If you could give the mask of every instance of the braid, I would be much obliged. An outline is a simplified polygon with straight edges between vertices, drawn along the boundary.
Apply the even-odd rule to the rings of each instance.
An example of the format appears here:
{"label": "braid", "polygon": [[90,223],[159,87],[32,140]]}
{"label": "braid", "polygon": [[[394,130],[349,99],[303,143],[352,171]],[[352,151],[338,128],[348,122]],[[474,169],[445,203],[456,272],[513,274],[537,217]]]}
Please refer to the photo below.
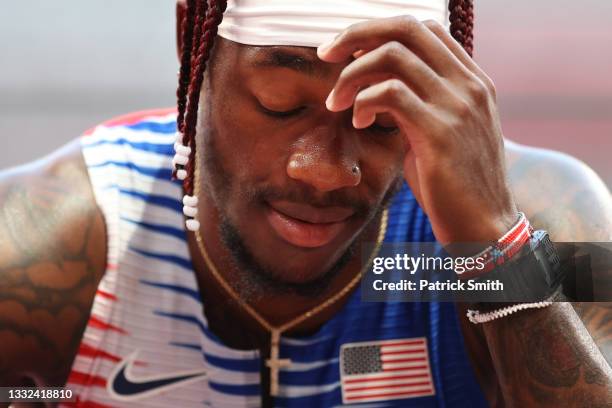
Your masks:
{"label": "braid", "polygon": [[186,12],[182,24],[183,29],[182,36],[182,40],[181,63],[179,73],[179,83],[177,91],[177,106],[178,110],[177,123],[177,127],[179,131],[183,132],[183,123],[186,105],[186,101],[191,67],[191,52],[195,19],[195,0],[188,0]]}
{"label": "braid", "polygon": [[[195,152],[196,148],[195,141],[197,122],[197,116],[200,93],[204,78],[204,74],[211,51],[213,47],[218,27],[221,22],[226,6],[226,0],[209,0],[208,6],[199,11],[201,17],[205,8],[205,18],[196,19],[197,26],[194,31],[194,40],[192,50],[191,71],[191,75],[187,99],[188,98],[183,126],[184,132],[184,139],[183,143],[191,148],[190,156],[186,169],[188,174],[184,182],[184,187],[186,194],[193,195],[194,179]],[[206,0],[198,0],[203,4]]]}
{"label": "braid", "polygon": [[474,19],[473,0],[449,0],[450,22],[450,31],[455,40],[460,43],[469,55],[473,56],[473,35]]}

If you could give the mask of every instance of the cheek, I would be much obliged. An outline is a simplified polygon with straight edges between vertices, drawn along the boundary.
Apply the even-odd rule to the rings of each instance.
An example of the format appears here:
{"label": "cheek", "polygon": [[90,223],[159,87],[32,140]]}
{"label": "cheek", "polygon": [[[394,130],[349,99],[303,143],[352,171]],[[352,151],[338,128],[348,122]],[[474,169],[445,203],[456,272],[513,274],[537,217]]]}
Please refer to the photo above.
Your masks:
{"label": "cheek", "polygon": [[237,105],[232,109],[224,110],[220,109],[217,118],[213,118],[216,130],[211,136],[223,163],[224,170],[229,173],[234,185],[233,188],[242,188],[273,180],[275,176],[283,171],[287,150],[282,141],[272,132],[258,124],[256,114]]}
{"label": "cheek", "polygon": [[262,119],[262,114],[254,109],[251,102],[245,98],[227,98],[213,114],[213,119],[216,124],[218,144],[223,147],[225,154],[224,159],[231,164],[228,168],[241,180],[253,183],[263,182],[284,183],[282,178],[285,173],[285,167],[292,148],[291,142],[296,129],[282,124],[270,124],[268,120]]}

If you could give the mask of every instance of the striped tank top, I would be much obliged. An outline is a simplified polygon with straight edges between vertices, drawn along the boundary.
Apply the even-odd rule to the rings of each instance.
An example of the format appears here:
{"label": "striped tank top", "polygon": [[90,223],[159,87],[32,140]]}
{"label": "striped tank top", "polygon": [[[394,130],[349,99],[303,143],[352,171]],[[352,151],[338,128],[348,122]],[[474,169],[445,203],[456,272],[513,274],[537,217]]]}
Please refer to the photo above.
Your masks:
{"label": "striped tank top", "polygon": [[[67,383],[78,397],[76,407],[258,407],[261,403],[260,367],[262,363],[259,350],[244,351],[227,347],[208,327],[187,244],[182,212],[180,182],[171,181],[171,174],[176,112],[165,110],[133,114],[97,126],[82,137],[82,150],[97,203],[103,213],[107,228],[108,250],[106,270],[95,296],[90,317]],[[291,364],[281,369],[279,375],[280,396],[274,398],[274,407],[480,407],[486,404],[467,357],[454,305],[450,303],[361,303],[359,287],[338,313],[310,337],[281,338],[280,357],[291,359]],[[405,185],[391,203],[385,242],[422,242],[435,241],[429,221]]]}

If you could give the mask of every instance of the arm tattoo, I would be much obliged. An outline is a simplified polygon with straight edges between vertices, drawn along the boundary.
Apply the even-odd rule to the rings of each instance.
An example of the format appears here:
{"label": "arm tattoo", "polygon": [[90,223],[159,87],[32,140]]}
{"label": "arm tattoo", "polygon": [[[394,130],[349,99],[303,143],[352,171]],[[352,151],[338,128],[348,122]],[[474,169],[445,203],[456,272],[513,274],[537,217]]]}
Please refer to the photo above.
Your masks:
{"label": "arm tattoo", "polygon": [[[612,304],[579,304],[557,303],[546,309],[525,311],[483,326],[499,385],[509,406],[548,406],[607,407],[612,403],[612,371],[609,364],[612,360]],[[555,242],[606,241],[612,240],[612,209],[609,193],[602,182],[583,165],[566,156],[534,149],[511,146],[508,157],[510,182],[519,207],[526,213],[535,229],[546,229]],[[609,282],[612,275],[593,276],[595,285],[603,288],[602,282]]]}
{"label": "arm tattoo", "polygon": [[95,205],[83,165],[70,161],[51,167],[41,175],[19,174],[3,180],[4,189],[0,187],[0,385],[12,385],[23,377],[30,376],[49,385],[60,385],[64,383],[90,313],[91,303],[105,266],[105,236],[103,219]]}
{"label": "arm tattoo", "polygon": [[[496,370],[509,406],[570,406],[591,407],[608,406],[612,398],[612,371],[606,362],[576,314],[568,303],[558,303],[546,309],[525,311],[488,324],[484,327]],[[510,358],[504,351],[510,351],[523,358]]]}
{"label": "arm tattoo", "polygon": [[583,322],[606,359],[609,365],[612,366],[612,303],[573,303],[574,309]]}

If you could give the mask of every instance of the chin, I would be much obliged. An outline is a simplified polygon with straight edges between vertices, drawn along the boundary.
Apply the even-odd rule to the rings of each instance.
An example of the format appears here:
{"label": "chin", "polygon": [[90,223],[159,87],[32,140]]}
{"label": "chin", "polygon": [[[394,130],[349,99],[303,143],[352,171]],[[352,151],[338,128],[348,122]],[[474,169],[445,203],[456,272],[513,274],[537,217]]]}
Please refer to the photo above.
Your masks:
{"label": "chin", "polygon": [[298,248],[280,240],[272,235],[264,234],[262,229],[254,229],[259,232],[257,237],[244,237],[229,224],[224,224],[221,230],[224,243],[229,250],[236,266],[241,276],[241,282],[236,282],[237,289],[246,296],[291,293],[301,296],[316,296],[321,295],[353,256],[355,252],[352,245],[348,245],[348,239],[336,244],[314,249]]}
{"label": "chin", "polygon": [[[294,256],[288,257],[276,257],[267,269],[272,278],[287,284],[306,284],[324,278],[334,267],[341,259],[343,254],[339,253],[332,257],[326,257],[320,260],[311,256],[307,255],[302,258]],[[263,261],[262,265],[267,265]]]}
{"label": "chin", "polygon": [[[275,227],[269,218],[269,208],[263,207],[244,208],[236,213],[240,214],[233,223],[227,216],[221,218],[220,231],[223,243],[230,253],[234,263],[242,278],[236,285],[246,287],[249,293],[258,293],[262,295],[273,293],[285,293],[290,292],[306,296],[323,292],[338,275],[355,255],[358,239],[371,217],[355,215],[346,220],[342,227],[334,231],[331,239],[323,245],[312,247],[294,244],[286,237],[287,231]],[[290,224],[289,233],[296,227]]]}

